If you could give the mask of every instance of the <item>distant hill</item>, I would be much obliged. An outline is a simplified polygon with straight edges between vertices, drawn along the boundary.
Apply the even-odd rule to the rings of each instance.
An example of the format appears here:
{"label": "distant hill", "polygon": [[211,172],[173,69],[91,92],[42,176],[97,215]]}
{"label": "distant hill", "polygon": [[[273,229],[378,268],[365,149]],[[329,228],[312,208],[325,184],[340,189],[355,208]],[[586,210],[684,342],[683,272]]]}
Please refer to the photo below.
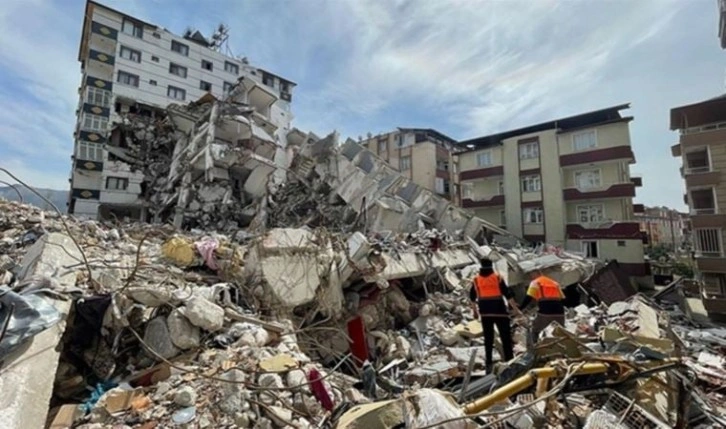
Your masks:
{"label": "distant hill", "polygon": [[[46,198],[50,200],[56,207],[64,213],[66,214],[69,191],[65,190],[54,190],[50,189],[36,188],[37,191]],[[33,205],[45,210],[53,210],[52,207],[35,194],[30,191],[22,185],[15,185],[15,187],[21,194],[25,203]],[[0,198],[15,201],[20,201],[19,196],[13,188],[6,186],[0,186]]]}

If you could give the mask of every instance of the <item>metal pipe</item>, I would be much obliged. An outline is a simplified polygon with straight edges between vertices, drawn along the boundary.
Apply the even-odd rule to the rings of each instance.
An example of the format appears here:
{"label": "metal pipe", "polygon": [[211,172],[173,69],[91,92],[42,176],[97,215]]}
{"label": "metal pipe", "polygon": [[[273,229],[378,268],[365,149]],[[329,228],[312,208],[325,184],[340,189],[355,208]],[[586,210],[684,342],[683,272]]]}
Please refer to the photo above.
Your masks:
{"label": "metal pipe", "polygon": [[[561,370],[553,367],[545,367],[532,370],[526,374],[503,386],[486,396],[470,402],[462,407],[462,410],[466,415],[475,414],[487,409],[493,405],[525,390],[533,385],[537,380],[557,377],[562,376]],[[603,373],[608,371],[609,365],[605,363],[587,363],[574,371],[572,375],[585,375]]]}

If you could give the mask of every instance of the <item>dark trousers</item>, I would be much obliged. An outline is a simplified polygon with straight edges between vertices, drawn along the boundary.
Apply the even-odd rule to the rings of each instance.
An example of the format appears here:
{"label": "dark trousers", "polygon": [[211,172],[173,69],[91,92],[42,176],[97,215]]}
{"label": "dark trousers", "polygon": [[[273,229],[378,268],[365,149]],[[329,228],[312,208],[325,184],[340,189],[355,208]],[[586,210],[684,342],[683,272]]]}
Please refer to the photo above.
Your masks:
{"label": "dark trousers", "polygon": [[485,361],[487,368],[493,364],[492,360],[494,340],[494,326],[496,325],[501,340],[505,362],[513,359],[513,346],[510,320],[508,316],[482,316],[481,321],[483,330],[485,349]]}

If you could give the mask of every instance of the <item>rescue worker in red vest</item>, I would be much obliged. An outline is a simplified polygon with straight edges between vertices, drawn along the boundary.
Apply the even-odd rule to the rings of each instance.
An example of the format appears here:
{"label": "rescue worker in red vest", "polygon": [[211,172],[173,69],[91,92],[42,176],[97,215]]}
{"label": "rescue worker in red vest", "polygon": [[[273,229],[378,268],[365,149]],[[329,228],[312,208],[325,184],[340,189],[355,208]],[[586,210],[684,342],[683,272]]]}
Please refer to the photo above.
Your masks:
{"label": "rescue worker in red vest", "polygon": [[540,332],[552,322],[557,322],[563,326],[565,322],[564,309],[564,295],[560,284],[554,280],[544,275],[538,270],[531,274],[531,282],[528,288],[526,296],[520,307],[522,311],[534,300],[538,303],[538,314],[532,326],[532,337],[536,341]]}
{"label": "rescue worker in red vest", "polygon": [[497,326],[503,349],[504,358],[506,362],[513,358],[513,344],[509,313],[504,301],[505,296],[516,314],[521,314],[518,309],[512,293],[503,280],[493,270],[491,261],[483,259],[479,273],[474,279],[470,292],[470,298],[475,316],[480,317],[483,329],[485,348],[485,360],[487,371],[491,371],[492,365],[494,338],[494,325]]}

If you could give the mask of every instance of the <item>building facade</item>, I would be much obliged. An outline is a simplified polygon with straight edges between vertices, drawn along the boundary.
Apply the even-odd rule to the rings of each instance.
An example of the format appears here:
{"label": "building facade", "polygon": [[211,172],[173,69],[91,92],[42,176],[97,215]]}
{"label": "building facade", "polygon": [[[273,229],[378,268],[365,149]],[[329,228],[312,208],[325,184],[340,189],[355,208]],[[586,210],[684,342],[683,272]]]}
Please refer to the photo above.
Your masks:
{"label": "building facade", "polygon": [[684,213],[665,207],[643,207],[641,210],[636,203],[635,208],[635,218],[639,221],[641,231],[648,236],[648,246],[662,246],[674,251],[687,251],[690,247],[690,223],[688,214]]}
{"label": "building facade", "polygon": [[644,261],[643,236],[634,214],[633,198],[637,187],[642,185],[641,179],[630,176],[630,165],[635,162],[630,140],[629,123],[633,118],[621,116],[620,111],[630,107],[625,104],[501,133],[459,142],[467,151],[457,154],[462,205],[475,211],[477,215],[531,241],[542,241],[595,258],[617,261],[632,276],[646,276],[650,273]]}
{"label": "building facade", "polygon": [[457,149],[455,140],[433,129],[399,128],[397,130],[376,136],[370,136],[359,143],[388,163],[388,164],[418,185],[447,198],[453,201],[458,197],[457,174],[456,167],[453,161],[453,154]]}
{"label": "building facade", "polygon": [[671,147],[672,155],[681,159],[682,163],[681,172],[685,181],[686,191],[684,199],[690,210],[693,243],[697,268],[704,282],[704,305],[709,312],[726,314],[726,210],[726,96],[721,96],[699,103],[673,108],[670,115],[670,129],[680,131],[679,143]]}
{"label": "building facade", "polygon": [[[92,1],[87,0],[78,57],[82,73],[74,143],[73,165],[70,181],[69,213],[88,218],[112,216],[114,212],[145,220],[149,202],[141,198],[147,185],[144,172],[117,151],[110,157],[108,149],[114,128],[125,121],[128,115],[139,115],[154,118],[164,117],[166,107],[173,103],[184,104],[197,100],[206,94],[224,97],[244,78],[259,85],[250,92],[251,100],[266,104],[263,112],[280,131],[275,137],[283,148],[292,117],[290,106],[294,83],[249,64],[247,60],[225,55],[220,48],[226,37],[226,29],[222,27],[208,40],[196,30],[179,37],[161,27],[143,21]],[[144,129],[136,129],[134,133],[144,133]]]}

